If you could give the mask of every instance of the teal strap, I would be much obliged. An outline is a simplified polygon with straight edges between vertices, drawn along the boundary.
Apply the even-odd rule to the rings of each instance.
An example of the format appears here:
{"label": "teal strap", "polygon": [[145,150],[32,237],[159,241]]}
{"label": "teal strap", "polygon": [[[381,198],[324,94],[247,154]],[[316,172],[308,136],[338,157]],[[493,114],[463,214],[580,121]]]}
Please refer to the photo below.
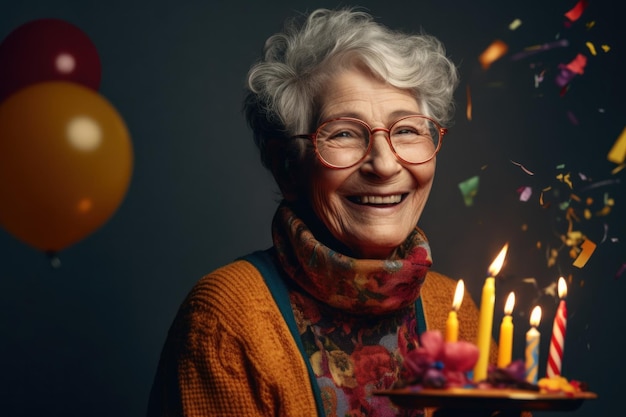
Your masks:
{"label": "teal strap", "polygon": [[427,330],[427,329],[421,295],[415,302],[415,311],[417,324],[416,325],[416,334],[419,335]]}
{"label": "teal strap", "polygon": [[256,267],[262,275],[287,325],[307,367],[311,386],[314,394],[318,415],[321,417],[325,416],[320,389],[305,351],[298,329],[290,302],[286,283],[276,266],[273,260],[273,256],[274,250],[271,248],[266,250],[253,252],[247,255],[242,258]]}
{"label": "teal strap", "polygon": [[[322,417],[325,415],[320,389],[314,373],[305,351],[298,329],[290,302],[288,289],[282,272],[278,270],[274,261],[275,255],[274,247],[266,250],[253,252],[241,258],[249,262],[257,268],[262,275],[278,307],[307,366],[310,382],[315,398],[318,415]],[[415,302],[417,326],[416,330],[418,335],[426,330],[426,325],[421,296]]]}

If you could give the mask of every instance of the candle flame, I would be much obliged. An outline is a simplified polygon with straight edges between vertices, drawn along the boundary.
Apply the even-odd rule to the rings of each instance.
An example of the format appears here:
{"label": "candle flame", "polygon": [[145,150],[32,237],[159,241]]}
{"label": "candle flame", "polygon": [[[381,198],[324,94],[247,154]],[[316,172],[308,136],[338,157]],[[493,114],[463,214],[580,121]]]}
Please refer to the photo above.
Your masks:
{"label": "candle flame", "polygon": [[492,263],[489,268],[489,272],[490,276],[495,277],[500,271],[504,262],[504,260],[506,256],[508,248],[508,243],[506,243],[498,255]]}
{"label": "candle flame", "polygon": [[458,280],[455,292],[453,299],[452,309],[456,312],[459,308],[461,304],[463,298],[464,292],[464,281],[462,280]]}
{"label": "candle flame", "polygon": [[531,313],[530,320],[530,325],[534,327],[535,327],[539,326],[541,318],[541,312],[542,314],[541,307],[539,306],[535,306]]}
{"label": "candle flame", "polygon": [[560,277],[558,281],[558,292],[559,298],[563,299],[564,298],[567,296],[567,285],[565,279],[562,277]]}
{"label": "candle flame", "polygon": [[515,301],[515,296],[514,292],[510,292],[505,303],[504,312],[507,315],[511,315],[514,307]]}

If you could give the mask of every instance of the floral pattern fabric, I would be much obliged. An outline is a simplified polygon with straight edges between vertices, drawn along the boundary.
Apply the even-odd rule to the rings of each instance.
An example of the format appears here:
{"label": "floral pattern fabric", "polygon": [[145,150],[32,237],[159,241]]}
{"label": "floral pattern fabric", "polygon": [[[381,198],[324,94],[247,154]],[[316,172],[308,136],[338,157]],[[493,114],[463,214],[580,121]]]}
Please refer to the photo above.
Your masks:
{"label": "floral pattern fabric", "polygon": [[417,342],[415,303],[429,267],[432,263],[428,243],[422,232],[417,228],[388,260],[355,259],[334,251],[318,241],[300,218],[287,205],[280,205],[273,223],[273,237],[279,260],[290,278],[290,301],[307,356],[319,384],[326,416],[331,417],[390,417],[423,415],[421,411],[396,408],[387,397],[371,395],[376,390],[390,389],[399,378],[403,359],[407,351],[413,349]]}

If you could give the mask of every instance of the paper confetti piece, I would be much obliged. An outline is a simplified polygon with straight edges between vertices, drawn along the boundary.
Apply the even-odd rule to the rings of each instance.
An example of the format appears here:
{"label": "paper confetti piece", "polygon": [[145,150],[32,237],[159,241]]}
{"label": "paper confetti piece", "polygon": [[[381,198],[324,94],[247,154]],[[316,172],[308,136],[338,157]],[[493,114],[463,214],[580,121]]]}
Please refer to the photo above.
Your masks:
{"label": "paper confetti piece", "polygon": [[626,159],[626,127],[625,127],[613,145],[607,156],[608,160],[616,164],[622,164]]}
{"label": "paper confetti piece", "polygon": [[597,54],[596,48],[592,42],[586,42],[585,44],[589,50],[592,55],[596,56]]}
{"label": "paper confetti piece", "polygon": [[606,53],[607,52],[609,52],[611,48],[610,47],[609,45],[604,44],[602,45],[601,46],[602,50]]}
{"label": "paper confetti piece", "polygon": [[488,69],[492,64],[494,62],[502,57],[508,50],[508,45],[500,40],[495,40],[483,51],[479,57],[479,61],[483,69]]}
{"label": "paper confetti piece", "polygon": [[558,47],[565,47],[569,46],[569,42],[566,38],[538,45],[535,45],[524,48],[524,50],[515,54],[511,56],[511,60],[518,60],[537,53],[540,52],[549,50]]}
{"label": "paper confetti piece", "polygon": [[570,63],[566,64],[558,64],[559,72],[555,78],[555,81],[558,86],[564,88],[569,84],[576,75],[582,75],[584,72],[584,68],[587,62],[586,56],[582,54],[578,54]]}
{"label": "paper confetti piece", "polygon": [[579,19],[584,11],[588,5],[588,0],[579,0],[575,6],[567,12],[565,13],[565,17],[567,17],[569,21],[573,22]]}
{"label": "paper confetti piece", "polygon": [[513,31],[520,27],[522,25],[522,21],[518,18],[515,18],[509,25],[509,29]]}
{"label": "paper confetti piece", "polygon": [[581,251],[578,256],[573,263],[573,266],[580,268],[584,267],[596,248],[596,244],[589,240],[585,240],[581,245]]}
{"label": "paper confetti piece", "polygon": [[615,279],[618,279],[626,270],[626,263],[623,263],[620,268],[616,273],[615,275]]}
{"label": "paper confetti piece", "polygon": [[579,122],[577,118],[574,114],[573,112],[568,110],[567,113],[568,120],[574,125],[576,126],[579,125]]}
{"label": "paper confetti piece", "polygon": [[511,160],[510,162],[517,166],[519,166],[523,171],[529,175],[534,175],[534,173],[533,172],[529,170],[520,163],[516,162]]}
{"label": "paper confetti piece", "polygon": [[530,198],[532,194],[532,188],[529,186],[525,186],[518,189],[518,193],[520,194],[520,198],[519,196],[520,201],[527,202]]}
{"label": "paper confetti piece", "polygon": [[573,185],[571,179],[571,175],[572,174],[568,173],[564,175],[562,174],[558,174],[556,177],[559,181],[567,184],[570,188],[571,189],[573,189]]}
{"label": "paper confetti piece", "polygon": [[622,169],[626,168],[626,163],[622,163],[614,168],[611,172],[612,175],[614,175],[621,171]]}
{"label": "paper confetti piece", "polygon": [[549,191],[553,188],[550,186],[547,187],[543,189],[542,190],[540,194],[539,203],[542,207],[546,208],[550,205],[549,203],[544,205],[544,201],[543,197],[545,192]]}
{"label": "paper confetti piece", "polygon": [[620,179],[618,178],[616,179],[610,179],[596,182],[589,185],[585,187],[580,190],[581,192],[590,190],[596,188],[610,185],[614,184],[618,184],[620,183]]}
{"label": "paper confetti piece", "polygon": [[458,184],[460,190],[463,196],[465,205],[469,207],[473,205],[473,198],[477,195],[479,184],[479,176],[474,176]]}
{"label": "paper confetti piece", "polygon": [[545,74],[545,70],[544,69],[541,73],[537,74],[534,75],[534,84],[535,88],[538,88],[540,83],[543,82]]}
{"label": "paper confetti piece", "polygon": [[466,117],[468,121],[472,121],[472,107],[471,92],[469,84],[468,84],[466,88],[467,103],[466,108]]}
{"label": "paper confetti piece", "polygon": [[574,73],[581,75],[584,73],[584,68],[586,65],[587,61],[587,57],[584,55],[579,53],[571,62],[566,65],[566,68]]}
{"label": "paper confetti piece", "polygon": [[543,293],[550,296],[556,297],[557,295],[557,284],[558,283],[554,282],[552,283],[543,289]]}

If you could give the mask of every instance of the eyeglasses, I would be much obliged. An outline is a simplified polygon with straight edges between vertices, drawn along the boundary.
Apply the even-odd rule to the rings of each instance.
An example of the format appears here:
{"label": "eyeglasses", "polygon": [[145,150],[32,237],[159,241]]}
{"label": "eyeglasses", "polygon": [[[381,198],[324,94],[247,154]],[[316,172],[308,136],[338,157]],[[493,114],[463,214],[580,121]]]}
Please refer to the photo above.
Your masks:
{"label": "eyeglasses", "polygon": [[370,152],[372,147],[372,137],[377,132],[384,132],[390,147],[395,156],[404,163],[416,165],[430,161],[438,152],[441,146],[443,136],[447,133],[447,129],[440,126],[435,120],[423,115],[410,115],[398,119],[387,128],[372,128],[365,122],[359,119],[348,117],[342,117],[326,121],[319,126],[315,133],[294,136],[293,138],[304,138],[312,141],[318,158],[326,167],[337,169],[349,168],[363,161]]}

